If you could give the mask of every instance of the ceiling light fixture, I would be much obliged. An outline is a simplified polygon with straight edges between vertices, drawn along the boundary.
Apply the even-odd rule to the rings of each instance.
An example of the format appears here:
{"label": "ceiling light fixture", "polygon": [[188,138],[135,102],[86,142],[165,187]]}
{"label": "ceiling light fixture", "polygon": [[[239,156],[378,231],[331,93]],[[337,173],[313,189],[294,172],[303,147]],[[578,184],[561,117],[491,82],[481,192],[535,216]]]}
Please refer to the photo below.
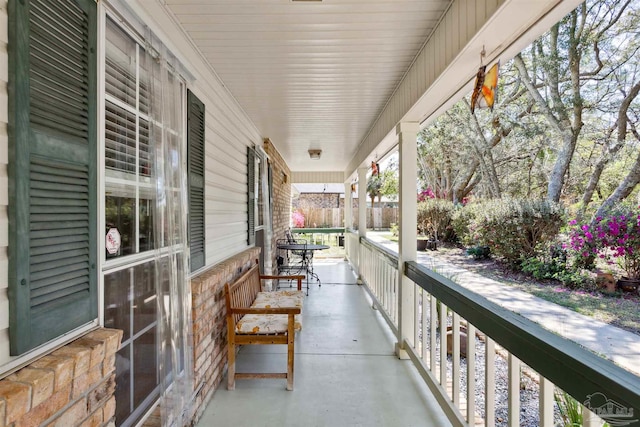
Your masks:
{"label": "ceiling light fixture", "polygon": [[323,150],[317,149],[309,149],[308,151],[310,158],[316,160],[320,159],[322,151]]}

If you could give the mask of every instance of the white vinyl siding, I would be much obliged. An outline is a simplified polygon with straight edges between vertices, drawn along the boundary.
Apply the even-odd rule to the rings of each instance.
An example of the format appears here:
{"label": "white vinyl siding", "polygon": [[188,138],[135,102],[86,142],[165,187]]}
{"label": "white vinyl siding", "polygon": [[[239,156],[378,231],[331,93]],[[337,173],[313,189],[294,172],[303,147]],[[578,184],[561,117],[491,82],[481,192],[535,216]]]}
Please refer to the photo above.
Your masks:
{"label": "white vinyl siding", "polygon": [[252,141],[257,144],[261,143],[261,138],[252,128],[251,124],[240,115],[237,107],[226,93],[221,91],[219,98],[208,97],[194,88],[194,93],[202,100],[206,107],[205,186],[205,223],[206,265],[211,265],[223,260],[247,247],[247,142]]}
{"label": "white vinyl siding", "polygon": [[8,66],[7,43],[8,39],[7,22],[7,0],[0,0],[0,366],[9,361],[9,346],[8,323],[9,319],[7,290],[8,286],[8,180],[7,176],[8,154],[8,138],[7,134],[8,110],[7,84],[8,80]]}

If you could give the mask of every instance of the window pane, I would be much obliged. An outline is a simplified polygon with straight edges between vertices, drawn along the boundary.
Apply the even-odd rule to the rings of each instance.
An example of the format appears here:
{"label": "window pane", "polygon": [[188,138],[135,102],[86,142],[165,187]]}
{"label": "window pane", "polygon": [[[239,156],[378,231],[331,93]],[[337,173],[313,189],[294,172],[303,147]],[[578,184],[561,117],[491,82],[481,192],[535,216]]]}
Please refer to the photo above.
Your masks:
{"label": "window pane", "polygon": [[[135,173],[136,159],[136,116],[133,114],[107,101],[105,104],[105,167],[108,169],[118,170],[124,172]],[[148,170],[148,154],[146,166]],[[148,131],[147,133],[147,142],[148,140]],[[148,153],[148,145],[146,145],[147,149]]]}
{"label": "window pane", "polygon": [[149,122],[143,119],[140,119],[139,124],[139,171],[140,175],[147,177],[151,176],[151,164],[149,138]]}
{"label": "window pane", "polygon": [[106,275],[104,281],[104,302],[105,306],[104,315],[104,321],[105,327],[119,329],[123,330],[123,342],[129,339],[130,335],[130,299],[130,270],[128,269]]}
{"label": "window pane", "polygon": [[110,19],[107,26],[106,52],[105,87],[107,93],[132,106],[135,107],[136,97],[136,43],[119,28]]}
{"label": "window pane", "polygon": [[156,321],[156,308],[157,302],[155,284],[154,262],[150,262],[134,267],[133,300],[134,332],[136,334],[140,331]]}
{"label": "window pane", "polygon": [[150,96],[150,76],[148,63],[150,60],[147,55],[145,50],[141,47],[139,49],[139,60],[140,64],[139,73],[139,110],[144,114],[149,114]]}
{"label": "window pane", "polygon": [[139,228],[139,251],[143,252],[154,249],[153,224],[153,208],[154,200],[146,199],[140,199]]}
{"label": "window pane", "polygon": [[124,420],[131,414],[131,373],[130,350],[130,346],[127,345],[116,353],[116,387],[115,391],[116,403],[116,425],[121,425]]}
{"label": "window pane", "polygon": [[121,245],[118,251],[114,254],[106,253],[107,259],[135,253],[135,241],[136,219],[135,215],[136,211],[136,207],[135,198],[113,196],[107,195],[105,198],[105,215],[106,227],[105,234],[112,228],[116,228],[119,232],[121,240]]}
{"label": "window pane", "polygon": [[156,353],[156,328],[153,327],[138,338],[133,342],[134,354],[133,360],[135,366],[134,375],[134,405],[137,407],[148,397],[158,384]]}

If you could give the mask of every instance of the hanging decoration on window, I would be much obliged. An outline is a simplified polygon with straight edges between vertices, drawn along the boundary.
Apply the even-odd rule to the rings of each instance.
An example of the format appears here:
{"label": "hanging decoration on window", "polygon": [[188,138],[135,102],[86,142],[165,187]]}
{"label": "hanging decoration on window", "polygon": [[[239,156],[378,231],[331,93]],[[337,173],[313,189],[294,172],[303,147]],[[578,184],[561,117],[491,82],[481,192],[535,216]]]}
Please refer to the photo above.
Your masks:
{"label": "hanging decoration on window", "polygon": [[356,192],[356,185],[357,184],[353,183],[351,185],[351,192],[354,193]]}
{"label": "hanging decoration on window", "polygon": [[496,99],[497,91],[499,68],[499,61],[497,62],[486,73],[486,65],[482,65],[483,59],[485,55],[484,47],[481,53],[481,64],[476,75],[475,87],[474,88],[471,99],[471,111],[473,115],[476,107],[481,108],[490,108],[492,111]]}
{"label": "hanging decoration on window", "polygon": [[379,165],[377,162],[373,161],[371,163],[372,176],[378,175],[380,171]]}

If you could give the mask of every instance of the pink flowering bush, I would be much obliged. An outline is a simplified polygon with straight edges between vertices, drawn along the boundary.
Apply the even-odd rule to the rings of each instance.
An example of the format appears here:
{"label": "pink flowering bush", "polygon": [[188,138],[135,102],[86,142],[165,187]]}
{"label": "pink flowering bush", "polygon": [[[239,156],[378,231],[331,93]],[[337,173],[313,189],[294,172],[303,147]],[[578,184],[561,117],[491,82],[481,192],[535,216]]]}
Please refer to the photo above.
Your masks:
{"label": "pink flowering bush", "polygon": [[419,202],[423,202],[430,199],[435,199],[436,195],[431,188],[432,187],[428,187],[427,189],[422,191],[417,194],[417,201]]}
{"label": "pink flowering bush", "polygon": [[304,228],[305,220],[304,214],[300,211],[299,210],[292,213],[292,222],[294,227],[297,228]]}
{"label": "pink flowering bush", "polygon": [[616,262],[626,273],[628,278],[640,278],[640,207],[625,204],[621,204],[612,208],[606,216],[596,218],[594,225],[586,224],[579,224],[574,220],[569,224],[575,226],[570,235],[570,246],[576,253],[577,259],[588,260],[597,257],[611,263]]}

